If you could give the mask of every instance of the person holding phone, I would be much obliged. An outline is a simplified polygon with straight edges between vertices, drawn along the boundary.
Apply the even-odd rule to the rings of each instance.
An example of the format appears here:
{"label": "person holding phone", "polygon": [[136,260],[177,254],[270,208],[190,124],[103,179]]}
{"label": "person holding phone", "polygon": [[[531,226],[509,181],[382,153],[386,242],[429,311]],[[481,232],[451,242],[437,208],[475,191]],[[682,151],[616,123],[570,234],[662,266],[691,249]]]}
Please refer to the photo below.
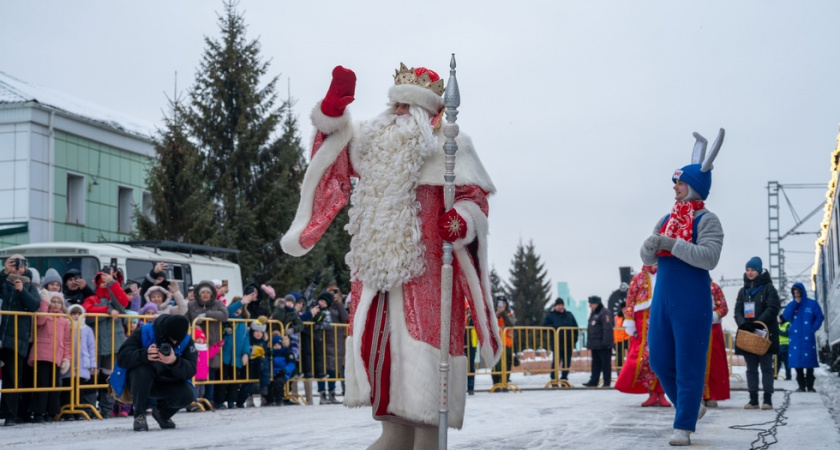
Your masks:
{"label": "person holding phone", "polygon": [[145,305],[146,301],[146,293],[151,287],[156,286],[166,289],[167,273],[169,267],[167,263],[163,262],[158,262],[145,277],[143,281],[140,289],[141,303],[141,307]]}

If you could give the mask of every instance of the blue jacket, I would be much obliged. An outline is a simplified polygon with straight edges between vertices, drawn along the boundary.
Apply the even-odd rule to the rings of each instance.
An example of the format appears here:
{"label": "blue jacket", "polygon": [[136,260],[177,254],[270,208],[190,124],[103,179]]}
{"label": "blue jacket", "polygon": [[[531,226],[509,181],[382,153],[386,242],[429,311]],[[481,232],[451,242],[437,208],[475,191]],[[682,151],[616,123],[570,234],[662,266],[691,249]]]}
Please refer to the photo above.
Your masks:
{"label": "blue jacket", "polygon": [[[248,328],[244,322],[238,322],[225,325],[224,343],[222,349],[222,356],[223,364],[228,365],[232,365],[231,360],[234,356],[236,368],[242,368],[242,354],[250,355],[251,351],[250,339],[248,332]],[[238,301],[228,306],[229,316],[232,319],[242,319],[241,315],[234,316],[235,312],[243,308],[242,303]],[[232,335],[227,334],[227,328],[232,325]],[[234,350],[234,339],[236,347]]]}
{"label": "blue jacket", "polygon": [[[150,364],[145,355],[146,349],[157,342],[155,330],[155,322],[140,326],[121,347],[117,355],[117,363],[108,380],[117,397],[121,396],[124,389],[128,372],[133,368],[142,364]],[[173,349],[174,354],[182,357],[177,360],[175,365],[167,368],[168,376],[163,378],[181,379],[191,384],[191,378],[195,375],[197,355],[191,341],[190,334]],[[192,349],[185,354],[183,353],[188,347]]]}
{"label": "blue jacket", "polygon": [[816,345],[815,332],[821,327],[824,317],[818,302],[812,299],[807,298],[807,292],[801,283],[795,283],[792,289],[798,287],[803,294],[802,300],[798,303],[794,300],[787,305],[783,313],[784,318],[790,322],[789,335],[790,342],[788,350],[789,354],[788,362],[792,368],[811,368],[818,367],[818,358]]}

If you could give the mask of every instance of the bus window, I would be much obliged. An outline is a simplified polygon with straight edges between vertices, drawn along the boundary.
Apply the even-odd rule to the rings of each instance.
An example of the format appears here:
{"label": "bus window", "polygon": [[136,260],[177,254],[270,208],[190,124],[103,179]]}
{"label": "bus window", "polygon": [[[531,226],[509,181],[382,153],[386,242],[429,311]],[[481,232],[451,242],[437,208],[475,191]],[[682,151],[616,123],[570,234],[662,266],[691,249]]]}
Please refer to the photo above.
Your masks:
{"label": "bus window", "polygon": [[55,269],[62,277],[71,269],[79,270],[86,281],[88,286],[95,290],[94,278],[101,268],[100,262],[97,257],[89,256],[75,256],[69,257],[47,256],[30,256],[24,255],[29,263],[29,267],[36,268],[43,278],[49,268]]}

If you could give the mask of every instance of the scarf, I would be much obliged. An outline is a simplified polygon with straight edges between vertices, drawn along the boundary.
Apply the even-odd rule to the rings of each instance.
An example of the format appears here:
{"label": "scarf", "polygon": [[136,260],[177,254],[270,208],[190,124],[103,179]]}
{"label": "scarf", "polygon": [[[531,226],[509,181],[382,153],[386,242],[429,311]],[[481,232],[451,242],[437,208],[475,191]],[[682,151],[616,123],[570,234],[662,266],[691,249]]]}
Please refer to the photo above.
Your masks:
{"label": "scarf", "polygon": [[[673,208],[668,221],[664,224],[660,234],[666,236],[677,239],[681,239],[691,243],[692,239],[692,232],[694,216],[695,211],[704,209],[705,207],[703,200],[692,200],[690,201],[676,202]],[[662,250],[657,253],[658,256],[672,256],[670,251]]]}
{"label": "scarf", "polygon": [[643,265],[642,268],[642,272],[644,272],[648,273],[652,275],[656,274],[658,269],[658,266],[654,267],[655,266]]}

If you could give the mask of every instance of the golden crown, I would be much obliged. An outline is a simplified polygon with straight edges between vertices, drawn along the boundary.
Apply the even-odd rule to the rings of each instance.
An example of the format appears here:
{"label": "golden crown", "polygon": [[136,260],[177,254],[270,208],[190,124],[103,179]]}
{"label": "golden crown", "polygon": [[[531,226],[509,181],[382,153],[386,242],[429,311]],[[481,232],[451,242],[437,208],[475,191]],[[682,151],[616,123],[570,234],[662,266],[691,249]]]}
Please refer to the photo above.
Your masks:
{"label": "golden crown", "polygon": [[430,89],[438,95],[442,95],[444,92],[444,84],[442,78],[432,82],[429,73],[435,73],[433,72],[424,72],[419,77],[417,76],[414,68],[408,69],[402,62],[399,70],[395,70],[394,81],[395,79],[395,85],[407,84],[411,84]]}

